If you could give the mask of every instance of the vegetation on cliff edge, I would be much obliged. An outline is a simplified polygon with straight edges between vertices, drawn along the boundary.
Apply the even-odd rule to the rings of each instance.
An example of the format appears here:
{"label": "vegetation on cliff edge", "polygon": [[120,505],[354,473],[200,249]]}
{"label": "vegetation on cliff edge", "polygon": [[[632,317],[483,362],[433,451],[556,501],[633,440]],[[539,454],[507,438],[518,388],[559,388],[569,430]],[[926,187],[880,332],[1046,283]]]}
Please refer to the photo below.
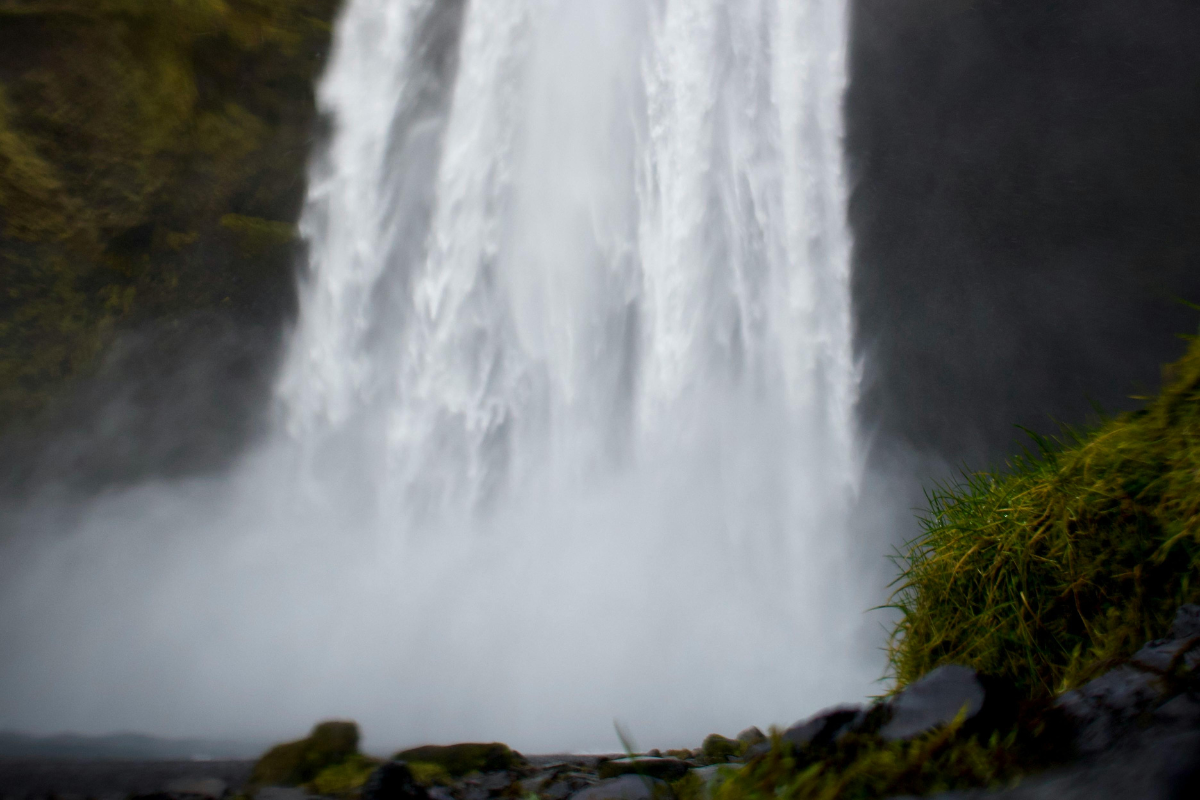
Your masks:
{"label": "vegetation on cliff edge", "polygon": [[292,231],[299,207],[315,112],[312,86],[327,49],[337,0],[0,0],[0,420],[8,422],[35,414],[94,363],[120,328],[209,309],[278,318],[291,302]]}
{"label": "vegetation on cliff edge", "polygon": [[1068,436],[1064,442],[1039,441],[1040,452],[1016,460],[1006,475],[979,474],[932,492],[923,533],[899,560],[902,574],[894,601],[902,616],[891,641],[890,661],[900,687],[942,664],[959,663],[1013,682],[1024,695],[1035,700],[1075,687],[1133,654],[1145,641],[1164,635],[1178,605],[1200,601],[1200,339],[1192,339],[1186,356],[1166,369],[1164,390],[1142,410],[1116,418],[1088,436]]}

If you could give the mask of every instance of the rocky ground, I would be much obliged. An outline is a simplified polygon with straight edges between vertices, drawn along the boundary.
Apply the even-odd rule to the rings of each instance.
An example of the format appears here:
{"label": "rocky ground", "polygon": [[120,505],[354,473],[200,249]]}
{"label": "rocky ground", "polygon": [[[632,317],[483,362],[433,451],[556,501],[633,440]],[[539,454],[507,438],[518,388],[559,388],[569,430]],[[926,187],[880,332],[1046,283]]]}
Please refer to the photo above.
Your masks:
{"label": "rocky ground", "polygon": [[[820,713],[770,737],[751,727],[732,739],[713,734],[699,748],[625,756],[522,756],[499,744],[415,748],[381,764],[357,754],[357,728],[345,722],[318,726],[310,738],[275,748],[259,761],[145,762],[14,760],[0,762],[0,795],[6,800],[75,799],[213,800],[238,795],[263,800],[304,800],[324,796],[370,800],[666,800],[710,797],[723,782],[731,782],[721,795],[730,800],[755,793],[739,780],[772,759],[798,765],[846,762],[841,751],[870,740],[880,747],[926,740],[940,731],[967,731],[977,739],[1014,723],[1019,705],[1005,688],[960,665],[942,666],[887,700],[867,706],[840,706]],[[1200,607],[1182,607],[1167,637],[1147,644],[1134,658],[1047,705],[1037,723],[1037,746],[1055,751],[1046,760],[1049,768],[1027,774],[1004,788],[934,794],[942,800],[1180,800],[1200,798]],[[288,770],[303,769],[316,757],[327,758],[328,766],[314,779],[287,779]],[[322,747],[344,749],[342,761],[314,754]],[[846,790],[828,796],[869,796]]]}

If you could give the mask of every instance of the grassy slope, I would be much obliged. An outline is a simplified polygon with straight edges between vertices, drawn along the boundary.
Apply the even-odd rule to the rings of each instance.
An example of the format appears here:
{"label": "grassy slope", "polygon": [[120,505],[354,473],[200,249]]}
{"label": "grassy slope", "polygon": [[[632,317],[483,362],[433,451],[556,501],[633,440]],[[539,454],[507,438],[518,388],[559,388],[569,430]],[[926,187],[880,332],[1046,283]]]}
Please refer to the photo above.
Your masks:
{"label": "grassy slope", "polygon": [[37,413],[73,378],[90,368],[120,326],[210,309],[278,316],[289,305],[292,225],[298,209],[314,113],[311,87],[324,53],[337,0],[0,0],[0,420],[11,421]]}
{"label": "grassy slope", "polygon": [[1079,684],[1136,650],[1146,640],[1165,634],[1178,604],[1200,601],[1200,340],[1194,338],[1185,357],[1167,369],[1165,389],[1144,410],[1115,419],[1092,434],[1061,445],[1045,443],[1041,455],[1017,460],[1008,476],[973,475],[963,484],[933,491],[924,533],[900,561],[903,573],[896,602],[903,615],[892,642],[891,663],[900,686],[940,664],[956,661],[1013,681],[1030,698],[1044,697]]}

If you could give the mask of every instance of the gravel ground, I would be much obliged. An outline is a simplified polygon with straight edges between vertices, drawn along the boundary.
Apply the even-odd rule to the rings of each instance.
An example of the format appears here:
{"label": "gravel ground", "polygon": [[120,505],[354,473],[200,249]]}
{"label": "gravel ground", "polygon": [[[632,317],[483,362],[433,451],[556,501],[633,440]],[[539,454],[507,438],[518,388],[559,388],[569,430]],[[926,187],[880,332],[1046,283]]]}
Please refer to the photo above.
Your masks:
{"label": "gravel ground", "polygon": [[52,796],[67,800],[82,800],[86,798],[108,800],[163,790],[168,782],[179,779],[204,778],[219,778],[235,791],[247,781],[254,763],[250,760],[226,761],[139,761],[22,759],[0,759],[0,799],[5,800],[38,800]]}

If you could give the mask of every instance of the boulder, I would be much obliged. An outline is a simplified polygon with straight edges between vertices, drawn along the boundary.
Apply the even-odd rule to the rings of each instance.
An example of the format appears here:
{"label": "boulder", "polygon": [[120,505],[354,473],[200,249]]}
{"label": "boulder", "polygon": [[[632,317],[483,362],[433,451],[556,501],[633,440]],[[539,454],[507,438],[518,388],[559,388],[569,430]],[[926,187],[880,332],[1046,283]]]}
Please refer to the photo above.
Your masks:
{"label": "boulder", "polygon": [[729,758],[739,756],[743,746],[737,741],[714,733],[706,737],[701,748],[703,758],[710,763],[725,763]]}
{"label": "boulder", "polygon": [[887,741],[910,739],[954,721],[963,710],[967,720],[974,718],[983,708],[986,696],[984,687],[974,670],[960,665],[946,665],[937,668],[908,686],[890,701],[891,718],[880,731],[880,735]]}
{"label": "boulder", "polygon": [[824,745],[834,741],[838,734],[863,713],[862,707],[855,705],[841,705],[821,711],[809,718],[799,722],[788,728],[782,736],[783,740],[796,747],[803,747],[811,744]]}
{"label": "boulder", "polygon": [[598,773],[602,780],[625,775],[637,775],[667,781],[679,780],[689,772],[690,766],[682,760],[672,758],[635,757],[609,760],[599,765]]}
{"label": "boulder", "polygon": [[671,790],[665,781],[639,775],[625,775],[620,777],[602,781],[596,785],[582,790],[571,796],[571,800],[664,800],[671,796]]}
{"label": "boulder", "polygon": [[1166,638],[1150,642],[1132,658],[1133,665],[1146,669],[1163,673],[1173,672],[1180,669],[1192,671],[1200,667],[1200,606],[1188,604],[1180,607]]}
{"label": "boulder", "polygon": [[1175,619],[1168,633],[1168,639],[1187,639],[1200,637],[1200,605],[1189,604],[1178,607]]}
{"label": "boulder", "polygon": [[426,789],[416,782],[407,764],[402,761],[391,761],[382,765],[372,772],[362,789],[361,800],[429,800],[429,795]]}
{"label": "boulder", "polygon": [[1181,668],[1191,671],[1200,666],[1200,636],[1186,639],[1167,639],[1150,642],[1135,654],[1132,661],[1135,666],[1160,673],[1169,673]]}
{"label": "boulder", "polygon": [[771,744],[769,740],[766,740],[753,744],[746,748],[743,754],[743,759],[747,761],[765,755],[771,751]]}
{"label": "boulder", "polygon": [[758,743],[767,741],[767,737],[758,727],[752,726],[738,733],[736,738],[744,747],[748,747]]}
{"label": "boulder", "polygon": [[359,731],[356,723],[347,721],[332,721],[317,724],[307,738],[278,745],[267,751],[255,765],[250,778],[251,786],[295,786],[309,782],[326,768],[343,762],[358,753]]}
{"label": "boulder", "polygon": [[1055,707],[1066,713],[1076,727],[1076,746],[1082,753],[1094,753],[1108,748],[1122,732],[1136,717],[1151,709],[1163,693],[1164,686],[1159,675],[1126,664],[1111,671],[1080,688],[1061,695],[1055,702]]}

